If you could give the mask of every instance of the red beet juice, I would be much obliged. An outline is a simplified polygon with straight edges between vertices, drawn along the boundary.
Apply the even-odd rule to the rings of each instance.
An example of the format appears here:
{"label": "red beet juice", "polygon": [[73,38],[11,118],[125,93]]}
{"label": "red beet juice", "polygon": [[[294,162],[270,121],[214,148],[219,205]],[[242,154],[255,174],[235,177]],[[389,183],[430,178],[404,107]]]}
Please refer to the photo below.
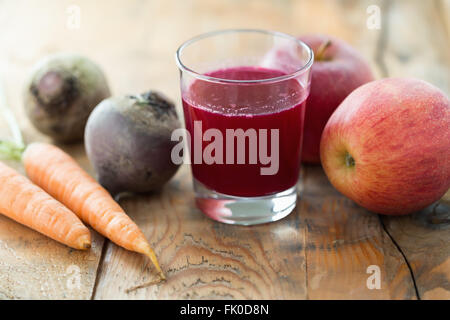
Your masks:
{"label": "red beet juice", "polygon": [[[276,80],[269,80],[286,74],[280,71],[258,67],[237,67],[218,70],[205,75],[212,77],[231,80],[266,80],[262,82],[231,82],[209,81],[197,79],[186,89],[182,96],[186,127],[191,136],[190,151],[192,172],[195,179],[207,187],[217,192],[232,196],[251,197],[271,195],[289,189],[295,185],[299,176],[305,104],[308,93],[296,79]],[[261,168],[267,168],[270,164],[263,163],[259,157],[256,163],[251,161],[250,152],[260,152],[260,144],[247,137],[245,141],[245,163],[238,163],[236,158],[238,154],[238,144],[234,143],[234,148],[227,148],[226,139],[227,129],[242,129],[245,133],[249,129],[254,129],[256,133],[267,131],[267,142],[266,153],[274,160],[278,158],[278,165],[274,174],[262,175]],[[223,137],[223,163],[195,163],[194,154],[194,121],[200,121],[203,134],[209,129],[218,129]],[[215,139],[211,137],[210,141],[201,140],[201,152]],[[278,128],[278,140],[271,140],[271,132]],[[227,161],[227,155],[234,159],[234,164]],[[272,143],[278,143],[278,147],[273,150]],[[270,152],[278,152],[278,157],[273,156]]]}

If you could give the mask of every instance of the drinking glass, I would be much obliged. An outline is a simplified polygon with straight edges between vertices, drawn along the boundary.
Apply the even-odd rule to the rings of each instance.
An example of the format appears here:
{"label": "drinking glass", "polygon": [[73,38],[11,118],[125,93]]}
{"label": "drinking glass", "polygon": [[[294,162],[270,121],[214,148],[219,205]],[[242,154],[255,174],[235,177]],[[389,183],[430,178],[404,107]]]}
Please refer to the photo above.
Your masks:
{"label": "drinking glass", "polygon": [[176,61],[180,70],[181,92],[186,131],[186,140],[188,147],[197,206],[205,214],[215,220],[230,224],[251,225],[279,220],[289,214],[295,207],[297,198],[296,184],[299,176],[305,108],[305,104],[310,88],[310,70],[314,59],[312,50],[303,42],[289,35],[278,32],[260,30],[236,29],[212,32],[198,36],[182,44],[176,52]]}

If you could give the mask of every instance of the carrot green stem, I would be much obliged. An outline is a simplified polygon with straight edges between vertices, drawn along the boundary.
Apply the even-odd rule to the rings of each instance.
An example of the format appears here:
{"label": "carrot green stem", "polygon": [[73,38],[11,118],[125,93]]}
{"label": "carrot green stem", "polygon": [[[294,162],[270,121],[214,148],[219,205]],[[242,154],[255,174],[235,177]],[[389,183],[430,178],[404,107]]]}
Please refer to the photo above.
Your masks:
{"label": "carrot green stem", "polygon": [[23,153],[25,149],[25,145],[23,139],[20,129],[15,117],[11,111],[7,106],[6,95],[5,97],[3,84],[0,78],[0,112],[6,121],[12,134],[14,141],[0,140],[0,157],[13,160],[20,161]]}
{"label": "carrot green stem", "polygon": [[8,107],[6,96],[4,92],[4,87],[0,77],[0,112],[6,121],[11,132],[14,140],[16,144],[20,146],[24,146],[24,143],[20,128],[16,119],[14,115],[10,109]]}
{"label": "carrot green stem", "polygon": [[13,160],[17,161],[21,161],[22,155],[26,147],[22,144],[23,145],[19,145],[18,143],[5,140],[0,140],[0,158]]}

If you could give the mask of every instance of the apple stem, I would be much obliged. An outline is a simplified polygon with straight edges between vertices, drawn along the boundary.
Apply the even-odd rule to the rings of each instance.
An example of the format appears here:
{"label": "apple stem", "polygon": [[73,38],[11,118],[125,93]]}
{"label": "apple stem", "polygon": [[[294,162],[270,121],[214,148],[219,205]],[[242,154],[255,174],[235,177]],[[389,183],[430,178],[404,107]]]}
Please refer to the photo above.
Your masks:
{"label": "apple stem", "polygon": [[345,160],[346,166],[350,168],[355,166],[355,161],[353,157],[347,152],[345,158]]}
{"label": "apple stem", "polygon": [[317,61],[325,60],[324,57],[325,51],[330,47],[332,43],[331,40],[326,40],[328,41],[324,41],[318,49],[316,53],[316,57],[315,57]]}

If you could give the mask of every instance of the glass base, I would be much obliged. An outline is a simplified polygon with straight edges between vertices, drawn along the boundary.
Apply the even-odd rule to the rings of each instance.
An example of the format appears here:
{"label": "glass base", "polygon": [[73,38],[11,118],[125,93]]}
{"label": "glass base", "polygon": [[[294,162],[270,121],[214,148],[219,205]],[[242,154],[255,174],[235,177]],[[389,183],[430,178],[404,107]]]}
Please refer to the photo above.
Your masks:
{"label": "glass base", "polygon": [[292,212],[295,207],[297,198],[297,190],[295,186],[284,191],[271,195],[259,197],[240,197],[227,195],[219,193],[208,188],[194,178],[194,188],[196,195],[196,203],[198,208],[206,215],[214,220],[229,224],[244,225],[248,226],[253,225],[276,221],[285,217]]}

